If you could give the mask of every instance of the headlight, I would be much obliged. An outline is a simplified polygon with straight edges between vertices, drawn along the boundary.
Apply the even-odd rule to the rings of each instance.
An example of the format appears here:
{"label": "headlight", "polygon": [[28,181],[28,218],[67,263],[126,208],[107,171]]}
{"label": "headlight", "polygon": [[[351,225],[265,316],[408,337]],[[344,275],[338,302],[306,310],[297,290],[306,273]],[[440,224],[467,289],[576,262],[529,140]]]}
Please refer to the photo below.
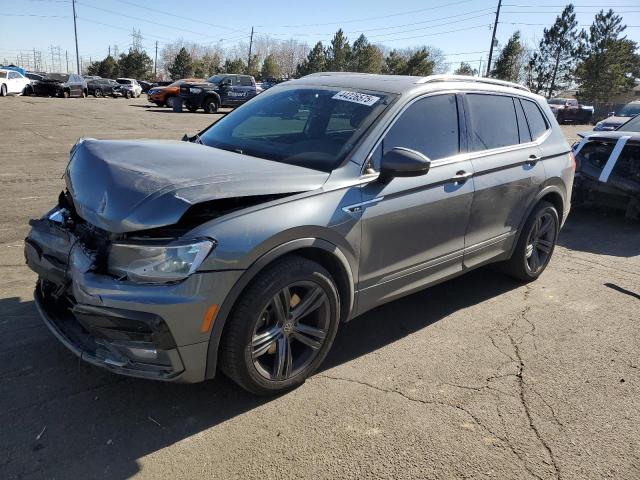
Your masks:
{"label": "headlight", "polygon": [[195,272],[209,253],[215,246],[214,241],[207,239],[196,239],[198,240],[178,241],[167,244],[163,244],[156,242],[116,243],[112,244],[108,260],[108,269],[110,273],[120,276],[124,276],[135,283],[164,283],[182,280]]}
{"label": "headlight", "polygon": [[188,90],[190,90],[190,93],[197,94],[203,91],[201,90],[203,89],[199,88],[192,87]]}

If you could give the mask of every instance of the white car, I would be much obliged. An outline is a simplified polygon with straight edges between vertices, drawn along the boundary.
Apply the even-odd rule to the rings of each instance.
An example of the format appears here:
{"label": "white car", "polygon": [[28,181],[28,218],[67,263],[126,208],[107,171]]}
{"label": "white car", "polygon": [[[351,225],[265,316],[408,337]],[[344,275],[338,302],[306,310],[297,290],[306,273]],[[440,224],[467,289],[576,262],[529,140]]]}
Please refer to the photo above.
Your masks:
{"label": "white car", "polygon": [[0,96],[5,96],[8,94],[22,94],[27,86],[30,85],[30,80],[17,71],[4,69],[0,69]]}
{"label": "white car", "polygon": [[127,78],[117,78],[116,81],[121,85],[122,85],[121,89],[124,96],[128,96],[136,98],[140,96],[142,92],[142,88],[139,83],[135,79]]}

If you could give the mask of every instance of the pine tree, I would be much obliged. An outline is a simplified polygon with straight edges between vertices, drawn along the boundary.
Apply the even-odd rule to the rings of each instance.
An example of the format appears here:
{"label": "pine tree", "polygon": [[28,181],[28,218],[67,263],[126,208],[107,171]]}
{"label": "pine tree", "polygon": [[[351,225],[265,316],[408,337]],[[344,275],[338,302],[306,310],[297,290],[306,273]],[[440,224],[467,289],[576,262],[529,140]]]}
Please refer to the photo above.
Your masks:
{"label": "pine tree", "polygon": [[200,59],[194,62],[194,76],[198,78],[205,78],[220,72],[220,57],[217,53],[211,54],[208,53],[203,55]]}
{"label": "pine tree", "polygon": [[327,70],[330,71],[340,72],[348,70],[351,54],[351,48],[347,38],[341,28],[339,29],[334,36],[326,52],[327,62],[328,63]]}
{"label": "pine tree", "polygon": [[277,62],[275,55],[269,54],[264,60],[262,65],[261,74],[261,79],[274,78],[278,78],[281,74],[280,67]]}
{"label": "pine tree", "polygon": [[576,78],[579,85],[578,97],[595,102],[607,102],[614,96],[629,90],[634,84],[634,79],[640,76],[640,56],[637,52],[638,45],[625,37],[619,38],[620,34],[627,28],[622,23],[622,18],[611,10],[605,14],[602,9],[596,16],[588,34],[583,31],[582,38],[583,43],[582,57],[576,69]]}
{"label": "pine tree", "polygon": [[225,73],[232,74],[236,74],[244,72],[247,68],[245,62],[240,58],[236,58],[234,59],[227,59],[224,64],[222,70]]}
{"label": "pine tree", "polygon": [[391,50],[385,59],[384,63],[383,72],[387,74],[396,75],[402,74],[406,69],[406,59],[396,50]]}
{"label": "pine tree", "polygon": [[510,38],[500,54],[494,65],[491,75],[492,77],[508,81],[519,82],[523,65],[523,60],[524,49],[520,41],[520,32],[516,31]]}
{"label": "pine tree", "polygon": [[120,55],[117,64],[117,70],[120,76],[131,78],[142,79],[148,78],[152,75],[153,60],[143,51],[130,49],[128,53]]}
{"label": "pine tree", "polygon": [[183,78],[187,78],[193,76],[194,66],[192,58],[186,48],[182,47],[176,56],[172,64],[168,66],[168,71],[170,75],[171,79],[175,80]]}
{"label": "pine tree", "polygon": [[327,62],[324,45],[319,41],[308,54],[306,59],[302,63],[298,65],[296,73],[298,77],[304,76],[312,73],[326,71],[327,67]]}
{"label": "pine tree", "polygon": [[425,76],[432,75],[435,63],[430,57],[426,48],[421,48],[411,55],[407,60],[405,69],[401,73],[405,75]]}
{"label": "pine tree", "polygon": [[365,36],[362,34],[353,44],[351,55],[350,68],[348,69],[355,72],[374,73],[380,73],[382,69],[383,56],[379,49],[375,46],[370,44]]}
{"label": "pine tree", "polygon": [[466,62],[461,62],[460,66],[454,71],[454,74],[457,75],[476,76],[478,72],[477,70],[472,68],[470,64]]}

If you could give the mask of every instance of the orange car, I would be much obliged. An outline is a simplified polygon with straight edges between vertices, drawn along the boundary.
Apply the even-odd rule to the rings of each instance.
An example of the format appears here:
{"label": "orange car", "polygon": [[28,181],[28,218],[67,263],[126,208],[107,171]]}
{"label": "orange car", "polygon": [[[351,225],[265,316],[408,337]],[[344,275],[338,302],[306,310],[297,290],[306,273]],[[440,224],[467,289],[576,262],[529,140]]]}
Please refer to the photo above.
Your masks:
{"label": "orange car", "polygon": [[181,79],[174,82],[167,86],[161,87],[152,87],[147,93],[148,101],[161,107],[166,106],[172,109],[174,100],[179,96],[179,91],[181,83],[202,83],[206,81],[203,79],[195,79],[191,78],[189,79]]}

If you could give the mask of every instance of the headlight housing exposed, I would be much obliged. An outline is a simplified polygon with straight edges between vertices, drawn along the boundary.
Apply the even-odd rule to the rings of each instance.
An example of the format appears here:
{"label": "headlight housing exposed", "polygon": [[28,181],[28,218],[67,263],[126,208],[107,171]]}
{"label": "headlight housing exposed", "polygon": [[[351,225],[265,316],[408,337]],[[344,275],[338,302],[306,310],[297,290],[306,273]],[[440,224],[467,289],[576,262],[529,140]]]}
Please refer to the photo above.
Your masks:
{"label": "headlight housing exposed", "polygon": [[215,245],[215,241],[208,239],[197,239],[193,240],[182,240],[169,243],[151,242],[132,242],[112,243],[108,259],[108,269],[111,274],[124,277],[136,283],[167,283],[174,282],[184,279],[196,271]]}

